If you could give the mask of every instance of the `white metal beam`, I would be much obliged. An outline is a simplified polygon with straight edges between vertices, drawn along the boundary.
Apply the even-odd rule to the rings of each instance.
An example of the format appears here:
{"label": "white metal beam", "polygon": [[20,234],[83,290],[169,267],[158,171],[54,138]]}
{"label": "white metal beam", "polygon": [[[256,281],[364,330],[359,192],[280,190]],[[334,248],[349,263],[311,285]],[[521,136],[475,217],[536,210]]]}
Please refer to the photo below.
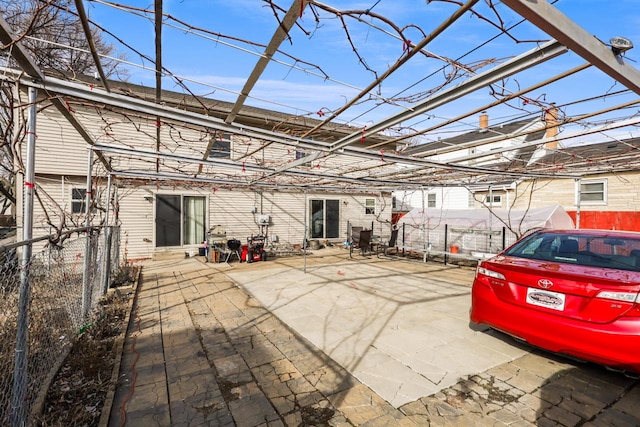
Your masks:
{"label": "white metal beam", "polygon": [[553,40],[544,44],[480,74],[474,76],[459,85],[450,88],[432,96],[423,102],[415,106],[410,110],[393,115],[369,127],[365,130],[355,132],[333,143],[331,147],[331,151],[337,150],[350,144],[357,142],[361,138],[387,129],[410,118],[417,116],[489,85],[523,70],[539,64],[566,52],[566,47]]}

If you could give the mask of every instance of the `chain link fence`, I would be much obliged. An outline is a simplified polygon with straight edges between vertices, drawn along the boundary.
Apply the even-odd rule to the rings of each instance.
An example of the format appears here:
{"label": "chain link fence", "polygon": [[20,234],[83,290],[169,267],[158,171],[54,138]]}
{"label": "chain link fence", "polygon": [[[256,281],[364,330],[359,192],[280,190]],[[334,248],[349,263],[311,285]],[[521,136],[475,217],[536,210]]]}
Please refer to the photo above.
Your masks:
{"label": "chain link fence", "polygon": [[50,383],[79,333],[92,319],[92,310],[109,287],[112,277],[118,273],[120,233],[118,227],[94,229],[80,237],[66,239],[62,245],[45,245],[44,249],[33,252],[26,266],[22,267],[22,255],[34,241],[17,243],[0,247],[0,358],[0,425],[15,426],[28,425],[38,401],[42,400]]}

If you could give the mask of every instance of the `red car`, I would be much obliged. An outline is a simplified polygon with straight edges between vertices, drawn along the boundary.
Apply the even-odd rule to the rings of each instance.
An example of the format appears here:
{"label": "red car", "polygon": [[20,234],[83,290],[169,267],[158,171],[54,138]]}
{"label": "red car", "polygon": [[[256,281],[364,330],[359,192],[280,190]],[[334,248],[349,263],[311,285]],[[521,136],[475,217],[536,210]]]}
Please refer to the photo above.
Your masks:
{"label": "red car", "polygon": [[526,236],[496,256],[479,263],[473,285],[470,318],[473,323],[487,325],[538,347],[557,353],[595,362],[619,370],[640,373],[640,233],[596,230],[541,230]]}

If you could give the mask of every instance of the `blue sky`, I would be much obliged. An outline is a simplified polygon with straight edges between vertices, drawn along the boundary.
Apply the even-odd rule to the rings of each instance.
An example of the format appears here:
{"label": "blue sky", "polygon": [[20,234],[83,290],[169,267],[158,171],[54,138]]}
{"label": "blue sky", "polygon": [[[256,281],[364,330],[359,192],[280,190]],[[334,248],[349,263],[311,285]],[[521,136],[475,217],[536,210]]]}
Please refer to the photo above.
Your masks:
{"label": "blue sky", "polygon": [[[307,114],[318,119],[317,110],[335,110],[376,77],[359,62],[348,40],[341,21],[323,12],[317,25],[309,7],[298,21],[306,33],[297,28],[292,31],[292,40],[283,42],[282,49],[290,56],[276,55],[279,62],[268,66],[247,104],[294,114]],[[264,49],[238,41],[209,34],[196,35],[170,26],[178,23],[167,19],[163,37],[164,49],[163,63],[172,73],[187,79],[194,93],[232,102]],[[526,21],[509,31],[518,41],[508,37],[482,19],[467,13],[426,48],[436,56],[460,61],[464,65],[486,64],[474,71],[479,72],[536,46],[535,40],[547,40],[547,36]],[[165,1],[164,12],[178,19],[213,33],[264,44],[269,41],[277,25],[272,10],[261,0],[171,0]],[[381,92],[372,94],[372,100],[351,109],[338,120],[358,126],[365,126],[411,106],[412,101],[423,99],[429,91],[440,86],[451,67],[444,68],[445,60],[417,55],[381,86]],[[591,68],[573,77],[530,94],[531,99],[541,101],[540,105],[522,104],[494,108],[490,112],[491,122],[512,120],[527,114],[535,115],[545,105],[551,102],[566,106],[564,112],[571,117],[638,97],[633,95],[603,97],[605,93],[624,89],[597,69]],[[640,13],[636,0],[560,0],[555,5],[570,18],[605,43],[613,36],[625,36],[639,47],[626,53],[627,62],[640,60]],[[428,33],[456,10],[458,6],[447,2],[406,0],[353,1],[323,2],[339,9],[369,9],[402,27],[416,25]],[[350,37],[366,65],[381,74],[403,54],[403,42],[388,33],[392,29],[381,21],[362,14],[363,23],[345,18]],[[119,10],[100,1],[91,0],[84,3],[90,18],[117,34],[139,51],[154,58],[153,16]],[[506,93],[525,87],[584,62],[572,52],[510,79],[504,85]],[[419,128],[494,101],[486,88],[402,125]],[[503,5],[496,6],[497,14],[482,0],[473,8],[483,17],[510,27],[523,19]],[[154,77],[152,72],[129,66],[131,83],[153,85]],[[116,42],[116,47],[133,63],[153,68],[153,64]],[[455,133],[477,125],[476,118],[471,118],[441,131]],[[152,10],[152,1],[122,0],[120,4]],[[417,43],[423,36],[417,29],[407,28],[405,37]],[[176,83],[167,77],[163,83],[165,89],[180,91]],[[377,95],[396,99],[394,106],[380,102]],[[629,116],[634,111],[615,112],[617,118]],[[598,98],[591,102],[576,102],[592,96]],[[291,1],[277,3],[287,9]]]}

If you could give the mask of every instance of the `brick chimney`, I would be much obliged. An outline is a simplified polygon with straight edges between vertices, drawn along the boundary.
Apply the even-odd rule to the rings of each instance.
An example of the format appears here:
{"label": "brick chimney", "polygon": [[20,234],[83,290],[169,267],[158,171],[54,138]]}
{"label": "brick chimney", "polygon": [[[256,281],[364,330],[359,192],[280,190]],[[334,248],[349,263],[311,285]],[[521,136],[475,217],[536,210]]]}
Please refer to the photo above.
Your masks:
{"label": "brick chimney", "polygon": [[[558,119],[559,113],[558,109],[553,102],[545,112],[544,118],[545,124],[545,138],[555,138],[558,134],[558,126],[560,123]],[[558,145],[557,139],[546,143],[545,146],[546,149],[557,149]]]}
{"label": "brick chimney", "polygon": [[489,124],[488,123],[489,119],[488,115],[486,111],[483,111],[479,117],[479,132],[484,133],[482,132],[487,132]]}

